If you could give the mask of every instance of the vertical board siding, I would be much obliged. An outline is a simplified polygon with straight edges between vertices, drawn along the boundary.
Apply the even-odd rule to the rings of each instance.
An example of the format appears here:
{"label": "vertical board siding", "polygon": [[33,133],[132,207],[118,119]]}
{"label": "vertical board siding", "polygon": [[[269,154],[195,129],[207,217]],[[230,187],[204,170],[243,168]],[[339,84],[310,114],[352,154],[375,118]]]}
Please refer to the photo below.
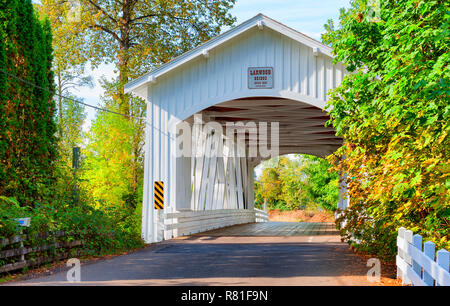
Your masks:
{"label": "vertical board siding", "polygon": [[[207,107],[208,102],[221,97],[236,96],[251,96],[252,91],[258,94],[268,90],[264,89],[249,90],[247,82],[248,67],[274,67],[274,92],[291,92],[299,94],[326,102],[328,100],[327,93],[330,89],[336,87],[342,81],[343,71],[342,67],[333,65],[332,59],[323,55],[313,56],[312,49],[271,30],[267,29],[262,31],[256,29],[247,33],[242,34],[240,40],[229,42],[220,47],[209,51],[209,58],[201,56],[176,71],[171,72],[156,83],[150,93],[149,100],[154,99],[156,87],[160,89],[159,96],[170,97],[171,101],[162,101],[161,107],[165,108],[182,121],[193,114],[188,111],[203,106]],[[166,83],[170,83],[168,87]]]}
{"label": "vertical board siding", "polygon": [[300,55],[299,50],[300,48],[297,43],[291,42],[292,49],[291,56],[291,73],[292,91],[299,93],[300,91],[300,85],[299,87],[300,81],[299,75],[300,61]]}

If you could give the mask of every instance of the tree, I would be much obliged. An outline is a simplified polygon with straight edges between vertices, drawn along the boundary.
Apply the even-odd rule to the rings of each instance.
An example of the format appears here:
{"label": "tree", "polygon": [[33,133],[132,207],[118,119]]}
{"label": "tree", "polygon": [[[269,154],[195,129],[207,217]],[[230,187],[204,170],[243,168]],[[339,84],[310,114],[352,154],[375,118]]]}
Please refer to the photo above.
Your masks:
{"label": "tree", "polygon": [[[134,0],[109,1],[101,0],[79,0],[81,7],[79,20],[72,21],[72,26],[67,26],[67,22],[60,25],[62,33],[70,33],[77,42],[78,49],[77,54],[84,60],[89,59],[94,67],[103,62],[116,64],[119,75],[118,79],[119,85],[117,93],[121,112],[130,115],[129,97],[124,94],[123,87],[130,79],[136,77],[205,41],[218,34],[223,26],[231,26],[235,20],[227,12],[234,5],[235,0],[217,1],[219,0],[203,1],[172,0],[168,1]],[[52,21],[68,14],[71,7],[70,1],[52,0],[42,0],[42,10],[53,16]]]}
{"label": "tree", "polygon": [[6,169],[3,158],[5,157],[7,148],[7,143],[6,139],[7,135],[6,114],[6,97],[5,93],[7,88],[6,80],[7,82],[7,75],[2,71],[6,71],[6,57],[5,52],[4,35],[3,30],[0,26],[0,182],[3,182],[6,178]]}
{"label": "tree", "polygon": [[85,141],[83,129],[83,125],[86,117],[84,106],[74,101],[74,99],[81,100],[71,95],[67,95],[67,99],[62,98],[61,101],[62,109],[58,110],[59,118],[59,134],[63,136],[58,141],[58,158],[55,166],[57,173],[55,176],[56,180],[55,184],[56,196],[60,199],[65,199],[66,202],[73,203],[73,191],[75,182],[73,166],[73,147],[83,147]]}
{"label": "tree", "polygon": [[80,176],[82,179],[82,188],[87,191],[92,204],[96,207],[103,210],[117,222],[118,226],[125,227],[137,227],[135,232],[140,236],[139,225],[140,216],[138,214],[140,207],[138,204],[142,202],[142,188],[141,185],[137,193],[128,182],[132,181],[134,173],[129,170],[134,162],[134,158],[130,147],[131,143],[125,140],[133,137],[134,129],[126,118],[120,117],[114,114],[102,112],[98,114],[88,134],[88,145],[84,151],[85,155],[83,167]]}
{"label": "tree", "polygon": [[[450,190],[449,186],[450,150],[450,115],[449,92],[450,61],[449,16],[450,3],[446,1],[391,0],[381,1],[378,16],[374,16],[373,11],[364,0],[354,0],[350,9],[341,11],[339,27],[335,28],[332,22],[328,23],[323,40],[333,47],[337,61],[343,62],[352,73],[346,76],[341,85],[330,93],[330,114],[338,135],[343,136],[346,144],[336,153],[342,159],[336,169],[348,173],[349,193],[351,205],[341,217],[347,221],[342,232],[361,249],[383,256],[392,257],[396,251],[396,232],[399,227],[403,226],[435,242],[438,247],[449,247],[450,227]],[[357,245],[354,239],[360,240]]]}
{"label": "tree", "polygon": [[85,111],[84,106],[74,101],[81,100],[68,94],[67,99],[62,99],[62,107],[61,116],[62,126],[61,126],[63,137],[60,142],[61,143],[60,154],[65,155],[72,155],[72,148],[82,146],[84,141],[83,132],[83,125],[85,121],[86,115]]}
{"label": "tree", "polygon": [[[79,18],[71,19],[66,18],[70,12],[70,1],[60,0],[42,0],[41,12],[48,14],[56,33],[68,39],[69,46],[76,46],[76,50],[61,48],[61,54],[71,53],[68,58],[72,62],[85,64],[87,60],[95,68],[101,63],[113,63],[118,71],[117,79],[101,81],[106,91],[103,101],[105,107],[130,116],[127,123],[134,131],[127,137],[120,137],[110,140],[104,139],[103,135],[92,135],[91,139],[117,142],[114,147],[130,151],[122,152],[122,156],[131,156],[131,162],[127,161],[127,172],[131,174],[127,183],[134,195],[128,198],[138,198],[137,193],[142,182],[144,121],[133,118],[145,116],[146,104],[140,99],[124,93],[124,85],[132,78],[136,77],[209,39],[219,33],[222,27],[232,25],[235,19],[227,12],[234,4],[234,0],[191,1],[183,0],[158,1],[152,0],[121,0],[117,1],[95,0],[79,0],[80,4]],[[101,121],[105,120],[106,114],[96,117]],[[97,158],[100,154],[88,154],[91,158]],[[101,147],[98,143],[90,148]],[[123,162],[123,158],[116,161]],[[110,178],[115,181],[120,175],[116,178]],[[93,160],[91,164],[97,164]]]}
{"label": "tree", "polygon": [[335,211],[337,208],[337,204],[339,196],[339,177],[338,172],[332,170],[331,164],[325,159],[312,156],[304,156],[301,172],[308,178],[305,181],[303,189],[307,195],[308,198],[319,206],[330,211]]}
{"label": "tree", "polygon": [[[5,61],[2,69],[7,73],[0,99],[4,111],[0,135],[7,135],[0,140],[5,150],[0,150],[1,169],[0,182],[0,195],[9,196],[16,196],[21,204],[32,206],[37,201],[41,201],[51,196],[51,184],[53,177],[53,168],[56,155],[56,140],[55,136],[56,128],[53,118],[55,106],[50,93],[53,87],[53,73],[51,69],[52,55],[51,41],[52,37],[49,22],[45,19],[41,22],[36,17],[31,1],[1,0],[0,5],[0,25],[5,52]],[[37,85],[33,87],[30,83]]]}
{"label": "tree", "polygon": [[293,155],[289,157],[285,156],[274,158],[263,163],[264,167],[260,180],[256,182],[256,186],[255,199],[258,204],[266,199],[270,208],[295,209],[302,207],[320,207],[324,209],[334,211],[336,208],[339,195],[338,188],[338,175],[335,171],[331,171],[331,166],[325,159],[307,155]]}
{"label": "tree", "polygon": [[262,176],[260,182],[260,189],[259,193],[261,194],[261,198],[267,199],[270,207],[276,206],[281,200],[282,187],[281,182],[279,178],[279,174],[276,168],[264,168]]}
{"label": "tree", "polygon": [[[67,137],[71,138],[73,143],[73,137],[69,136],[69,134],[81,134],[81,126],[85,117],[80,114],[84,112],[84,106],[81,104],[75,105],[73,100],[81,100],[71,94],[70,90],[78,90],[78,88],[83,87],[93,88],[93,81],[91,76],[83,76],[84,67],[75,66],[77,67],[67,68],[65,70],[57,69],[56,74],[56,87],[58,106],[58,125],[60,140],[64,142],[64,138]],[[71,114],[70,114],[64,118],[65,107],[76,112]],[[72,100],[62,98],[65,96],[71,98]],[[74,127],[76,129],[69,129],[70,126]],[[67,121],[72,119],[76,121]],[[79,113],[76,116],[75,113]]]}
{"label": "tree", "polygon": [[[55,104],[52,93],[54,89],[54,75],[52,71],[52,38],[49,21],[44,18],[40,21],[34,11],[31,1],[23,0],[0,0],[0,228],[0,238],[7,238],[19,234],[20,229],[14,219],[20,217],[31,217],[33,221],[26,234],[38,238],[29,240],[31,249],[37,247],[36,242],[43,233],[66,232],[68,240],[78,240],[89,241],[80,251],[84,254],[96,254],[135,247],[142,245],[140,236],[129,230],[118,226],[116,220],[107,217],[105,213],[81,202],[80,205],[74,206],[57,192],[59,188],[54,186],[61,183],[67,185],[69,181],[63,181],[58,173],[61,169],[57,164],[57,132],[55,118]],[[69,126],[83,117],[83,108],[69,100],[62,103],[66,108],[62,119],[68,124],[64,133],[68,142],[76,142],[80,134],[80,126]],[[60,252],[57,248],[51,251],[57,258]]]}
{"label": "tree", "polygon": [[93,88],[93,81],[91,76],[84,76],[87,58],[81,53],[79,43],[82,36],[82,31],[77,27],[75,27],[73,22],[64,18],[64,15],[66,11],[64,6],[57,6],[53,7],[49,14],[42,5],[35,4],[35,8],[41,17],[50,20],[51,26],[55,34],[52,40],[52,49],[54,50],[52,64],[54,72],[55,93],[54,98],[57,105],[56,111],[57,121],[57,135],[58,137],[57,148],[58,153],[55,165],[55,194],[57,198],[64,199],[72,204],[73,198],[72,199],[74,180],[72,165],[72,151],[74,147],[80,147],[84,145],[83,126],[86,116],[84,105],[75,102],[75,100],[82,101],[72,93],[83,87]]}

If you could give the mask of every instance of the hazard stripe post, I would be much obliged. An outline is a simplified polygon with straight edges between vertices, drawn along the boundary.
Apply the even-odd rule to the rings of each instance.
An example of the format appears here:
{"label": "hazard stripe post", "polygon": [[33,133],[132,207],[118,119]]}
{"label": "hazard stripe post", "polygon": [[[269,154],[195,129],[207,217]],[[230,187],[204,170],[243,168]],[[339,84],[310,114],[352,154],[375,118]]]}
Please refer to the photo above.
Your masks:
{"label": "hazard stripe post", "polygon": [[154,186],[154,208],[158,210],[160,210],[164,209],[164,183],[161,181],[155,181]]}

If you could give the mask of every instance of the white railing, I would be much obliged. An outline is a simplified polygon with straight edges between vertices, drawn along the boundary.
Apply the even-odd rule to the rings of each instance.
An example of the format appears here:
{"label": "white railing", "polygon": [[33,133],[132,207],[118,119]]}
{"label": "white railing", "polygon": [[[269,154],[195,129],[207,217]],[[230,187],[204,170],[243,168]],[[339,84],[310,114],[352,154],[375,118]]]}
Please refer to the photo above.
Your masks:
{"label": "white railing", "polygon": [[170,233],[166,239],[203,232],[206,231],[233,225],[257,222],[263,222],[269,218],[266,212],[261,210],[233,209],[220,209],[222,210],[182,211],[164,214],[164,231]]}
{"label": "white railing", "polygon": [[267,211],[261,210],[255,208],[254,210],[255,212],[255,222],[268,222],[269,218]]}
{"label": "white railing", "polygon": [[438,250],[435,255],[435,244],[429,241],[424,243],[422,248],[422,238],[419,234],[414,235],[413,232],[402,227],[398,231],[397,243],[398,253],[396,257],[397,273],[397,278],[401,278],[404,285],[427,286],[431,286],[435,285],[442,286],[450,286],[450,282],[449,263],[450,259],[448,251],[444,249]]}

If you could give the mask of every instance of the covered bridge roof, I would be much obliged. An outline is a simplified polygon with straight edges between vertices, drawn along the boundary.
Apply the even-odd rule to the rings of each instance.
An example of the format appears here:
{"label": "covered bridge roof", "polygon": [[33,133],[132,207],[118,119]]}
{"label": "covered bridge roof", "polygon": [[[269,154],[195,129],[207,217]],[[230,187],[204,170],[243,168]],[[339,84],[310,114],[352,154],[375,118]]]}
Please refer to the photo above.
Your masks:
{"label": "covered bridge roof", "polygon": [[125,91],[130,92],[134,91],[143,86],[156,82],[157,78],[195,59],[200,56],[208,56],[209,51],[230,40],[256,27],[260,28],[267,27],[307,46],[313,49],[316,54],[320,53],[321,54],[333,58],[332,50],[329,46],[325,45],[314,39],[285,25],[278,22],[262,14],[259,14],[254,17],[227,31],[222,34],[217,36],[195,48],[181,55],[153,70],[132,81],[125,85]]}

